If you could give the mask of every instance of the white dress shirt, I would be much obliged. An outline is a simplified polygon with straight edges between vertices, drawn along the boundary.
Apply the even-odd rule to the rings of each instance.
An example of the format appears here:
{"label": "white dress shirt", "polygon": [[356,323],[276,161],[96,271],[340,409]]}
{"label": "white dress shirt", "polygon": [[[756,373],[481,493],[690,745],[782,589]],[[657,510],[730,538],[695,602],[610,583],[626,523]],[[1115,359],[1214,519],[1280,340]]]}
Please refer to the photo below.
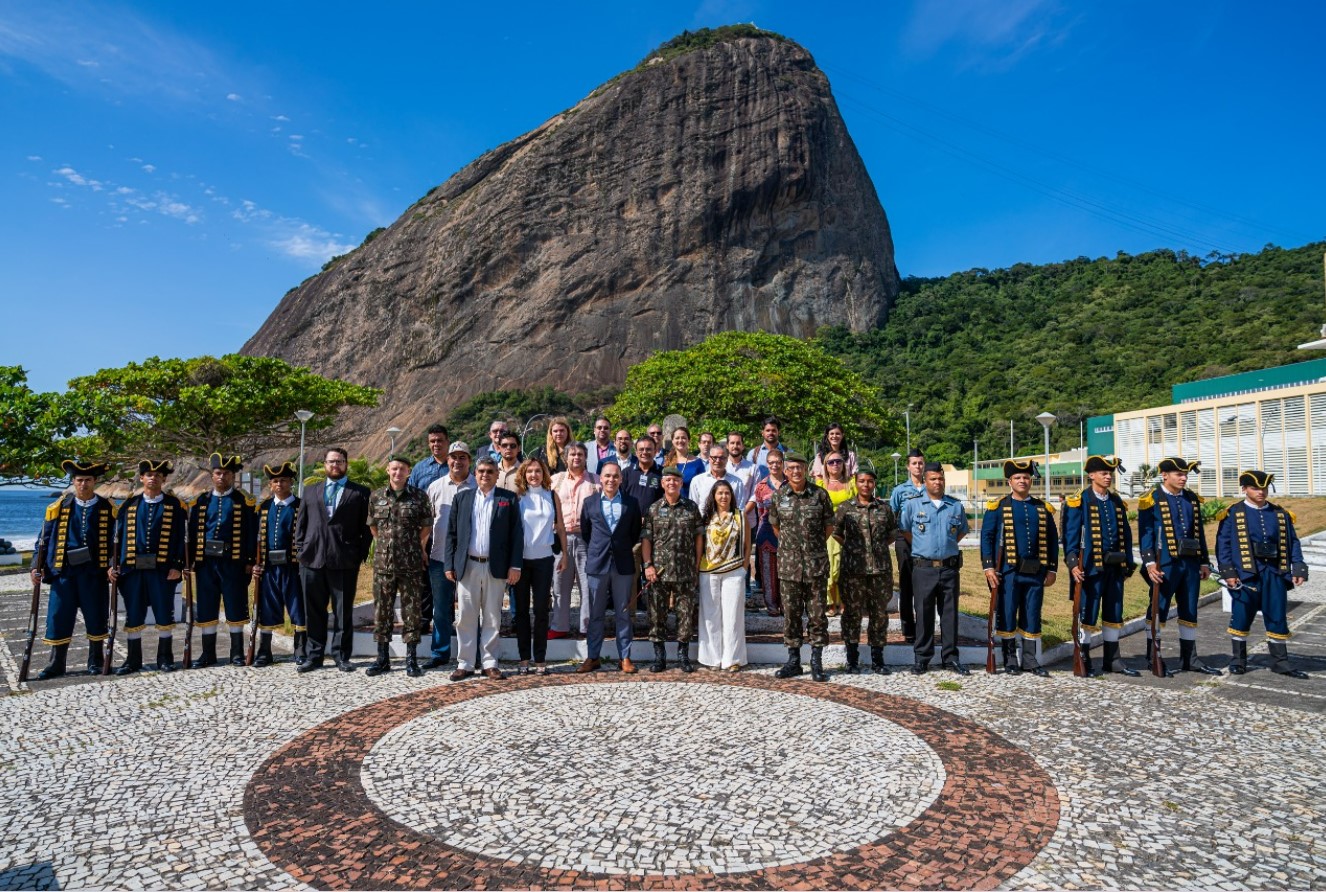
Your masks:
{"label": "white dress shirt", "polygon": [[472,537],[469,547],[468,555],[486,559],[489,555],[496,486],[486,494],[476,488],[472,511]]}
{"label": "white dress shirt", "polygon": [[[720,478],[715,478],[711,472],[696,476],[691,482],[689,498],[703,511],[710,493]],[[744,491],[742,479],[730,473],[725,473],[723,479],[732,487],[734,497],[733,510],[740,510],[744,506],[743,495]]]}

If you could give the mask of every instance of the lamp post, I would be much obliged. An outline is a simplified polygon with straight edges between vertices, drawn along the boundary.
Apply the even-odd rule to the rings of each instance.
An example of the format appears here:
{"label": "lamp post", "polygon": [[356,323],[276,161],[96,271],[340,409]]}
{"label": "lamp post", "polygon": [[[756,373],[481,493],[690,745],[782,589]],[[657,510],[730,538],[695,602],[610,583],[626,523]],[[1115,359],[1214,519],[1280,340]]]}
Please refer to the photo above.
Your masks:
{"label": "lamp post", "polygon": [[525,451],[525,438],[528,431],[535,421],[544,418],[551,418],[552,416],[547,413],[541,413],[530,417],[524,424],[520,435],[521,445],[521,451],[523,455]]}
{"label": "lamp post", "polygon": [[1043,426],[1044,432],[1045,472],[1045,498],[1048,503],[1050,497],[1050,445],[1049,441],[1050,427],[1056,422],[1056,416],[1048,412],[1043,412],[1036,416],[1036,420]]}
{"label": "lamp post", "polygon": [[901,458],[901,454],[895,451],[892,455],[894,466],[894,486],[898,486],[898,479],[899,459]]}
{"label": "lamp post", "polygon": [[909,455],[911,450],[910,439],[910,412],[913,407],[913,404],[908,404],[904,413],[905,415],[906,431],[906,445]]}
{"label": "lamp post", "polygon": [[396,436],[402,432],[401,429],[393,426],[386,430],[390,438],[390,450],[391,454],[394,454],[396,450]]}
{"label": "lamp post", "polygon": [[301,426],[299,470],[298,495],[302,498],[304,490],[305,427],[307,423],[315,414],[308,410],[300,409],[294,413]]}

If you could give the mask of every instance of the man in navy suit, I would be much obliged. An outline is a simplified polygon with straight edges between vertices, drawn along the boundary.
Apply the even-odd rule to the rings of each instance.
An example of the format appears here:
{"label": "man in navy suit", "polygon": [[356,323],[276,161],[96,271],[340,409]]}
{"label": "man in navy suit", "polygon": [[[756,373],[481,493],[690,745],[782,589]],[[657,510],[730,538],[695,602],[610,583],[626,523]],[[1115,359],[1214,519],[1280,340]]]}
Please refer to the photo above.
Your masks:
{"label": "man in navy suit", "polygon": [[523,530],[518,496],[514,492],[496,486],[498,464],[488,457],[478,459],[475,468],[476,488],[462,490],[456,494],[448,520],[443,559],[446,578],[457,584],[457,608],[455,624],[457,639],[457,668],[450,677],[453,682],[474,676],[477,662],[481,659],[483,675],[497,681],[504,677],[499,668],[498,652],[502,599],[507,586],[513,586],[520,580],[523,554]]}
{"label": "man in navy suit", "polygon": [[[327,479],[306,489],[302,509],[296,521],[295,538],[307,625],[306,662],[296,669],[301,673],[321,668],[327,649],[341,672],[352,672],[353,630],[352,613],[359,569],[368,554],[372,539],[367,519],[371,492],[367,487],[348,481],[348,453],[337,446],[328,450],[324,462]],[[328,630],[328,604],[329,600],[333,617],[330,636]]]}
{"label": "man in navy suit", "polygon": [[610,597],[614,606],[616,639],[622,672],[637,672],[630,659],[630,650],[633,639],[633,619],[629,603],[636,570],[633,549],[640,537],[642,520],[637,501],[621,492],[622,470],[617,464],[608,462],[600,467],[601,494],[586,499],[581,511],[580,534],[586,545],[586,571],[590,579],[590,593],[582,601],[582,611],[588,611],[587,638],[587,659],[578,669],[582,674],[600,669],[600,655],[604,639],[607,603]]}

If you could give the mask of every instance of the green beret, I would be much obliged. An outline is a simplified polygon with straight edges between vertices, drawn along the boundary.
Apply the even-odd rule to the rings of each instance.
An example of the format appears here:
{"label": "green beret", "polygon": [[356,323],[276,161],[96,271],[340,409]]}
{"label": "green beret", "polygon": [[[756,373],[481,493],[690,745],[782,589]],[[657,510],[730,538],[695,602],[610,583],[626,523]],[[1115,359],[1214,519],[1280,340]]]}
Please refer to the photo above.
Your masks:
{"label": "green beret", "polygon": [[661,477],[675,477],[684,479],[684,473],[675,465],[664,467],[661,473]]}
{"label": "green beret", "polygon": [[785,464],[797,463],[806,464],[808,463],[806,457],[802,454],[798,452],[789,450],[783,456]]}

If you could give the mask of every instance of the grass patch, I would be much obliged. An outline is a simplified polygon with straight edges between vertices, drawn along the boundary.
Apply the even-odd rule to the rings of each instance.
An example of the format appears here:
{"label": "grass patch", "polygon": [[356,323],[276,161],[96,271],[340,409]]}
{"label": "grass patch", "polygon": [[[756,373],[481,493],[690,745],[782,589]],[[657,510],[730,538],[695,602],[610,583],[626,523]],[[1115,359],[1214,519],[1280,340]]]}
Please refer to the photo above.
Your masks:
{"label": "grass patch", "polygon": [[948,680],[944,681],[940,681],[936,685],[937,690],[949,691],[960,691],[962,687],[961,683],[955,681]]}

